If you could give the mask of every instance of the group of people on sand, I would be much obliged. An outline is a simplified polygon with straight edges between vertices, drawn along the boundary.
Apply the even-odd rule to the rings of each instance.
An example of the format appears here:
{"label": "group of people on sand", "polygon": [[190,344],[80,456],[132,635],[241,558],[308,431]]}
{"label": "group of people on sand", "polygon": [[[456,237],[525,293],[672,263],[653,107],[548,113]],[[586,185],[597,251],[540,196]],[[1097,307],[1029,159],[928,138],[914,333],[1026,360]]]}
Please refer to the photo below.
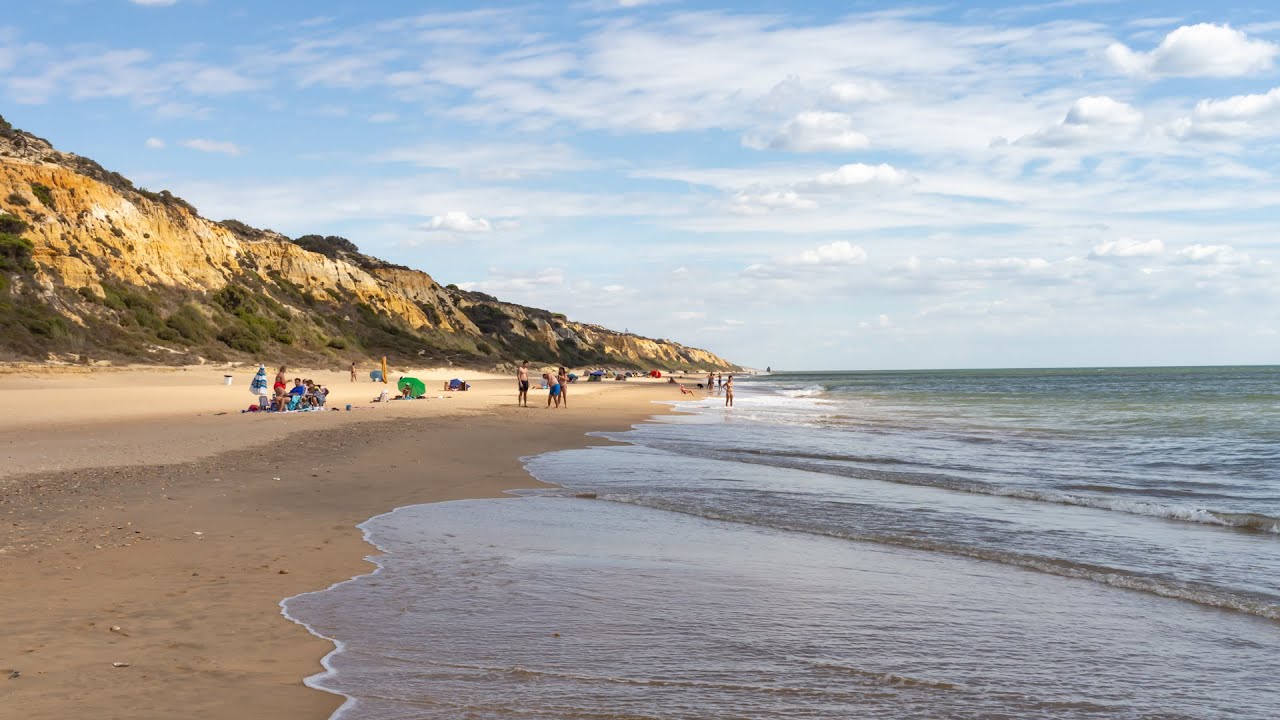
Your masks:
{"label": "group of people on sand", "polygon": [[[556,408],[567,407],[567,392],[571,379],[566,367],[561,366],[555,374],[544,372],[541,376],[545,387],[549,390],[547,408],[552,407],[553,403]],[[529,375],[529,365],[526,359],[517,369],[518,398],[517,402],[519,406],[528,407]]]}
{"label": "group of people on sand", "polygon": [[276,374],[273,387],[272,409],[276,411],[296,410],[304,408],[324,408],[329,391],[327,388],[314,383],[312,379],[293,378],[291,388],[287,376],[287,370],[286,366],[281,366]]}

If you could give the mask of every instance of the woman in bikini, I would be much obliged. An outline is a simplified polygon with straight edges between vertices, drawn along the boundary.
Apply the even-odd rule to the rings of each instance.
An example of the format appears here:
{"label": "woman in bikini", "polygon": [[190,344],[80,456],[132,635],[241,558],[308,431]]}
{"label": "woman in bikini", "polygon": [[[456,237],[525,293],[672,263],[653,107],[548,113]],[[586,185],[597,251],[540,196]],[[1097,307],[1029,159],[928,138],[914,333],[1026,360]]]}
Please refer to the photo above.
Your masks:
{"label": "woman in bikini", "polygon": [[285,366],[281,366],[274,380],[273,389],[276,410],[284,410],[287,402],[287,397],[288,391],[286,377],[287,369]]}
{"label": "woman in bikini", "polygon": [[726,399],[725,406],[728,407],[733,407],[733,377],[731,374],[724,383],[724,390]]}
{"label": "woman in bikini", "polygon": [[568,373],[566,368],[562,366],[559,370],[557,377],[557,382],[560,389],[560,400],[557,404],[567,408],[567,386],[569,382]]}

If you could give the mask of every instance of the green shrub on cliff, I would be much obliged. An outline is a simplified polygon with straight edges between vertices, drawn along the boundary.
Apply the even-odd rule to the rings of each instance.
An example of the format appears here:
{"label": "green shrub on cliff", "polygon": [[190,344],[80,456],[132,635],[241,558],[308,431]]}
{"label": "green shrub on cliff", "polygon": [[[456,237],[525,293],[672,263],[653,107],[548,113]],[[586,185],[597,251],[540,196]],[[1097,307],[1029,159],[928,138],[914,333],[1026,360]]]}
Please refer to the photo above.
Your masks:
{"label": "green shrub on cliff", "polygon": [[48,186],[38,183],[33,183],[30,187],[33,194],[43,205],[52,210],[56,209],[55,201],[52,195],[52,190]]}
{"label": "green shrub on cliff", "polygon": [[26,197],[15,192],[8,195],[6,199],[7,202],[12,205],[23,207],[29,206],[30,202]]}
{"label": "green shrub on cliff", "polygon": [[34,265],[31,259],[33,244],[27,240],[11,233],[0,232],[0,271],[11,272],[24,272],[34,270]]}
{"label": "green shrub on cliff", "polygon": [[14,235],[21,235],[29,228],[28,224],[19,218],[13,215],[5,213],[0,213],[0,233],[6,233]]}

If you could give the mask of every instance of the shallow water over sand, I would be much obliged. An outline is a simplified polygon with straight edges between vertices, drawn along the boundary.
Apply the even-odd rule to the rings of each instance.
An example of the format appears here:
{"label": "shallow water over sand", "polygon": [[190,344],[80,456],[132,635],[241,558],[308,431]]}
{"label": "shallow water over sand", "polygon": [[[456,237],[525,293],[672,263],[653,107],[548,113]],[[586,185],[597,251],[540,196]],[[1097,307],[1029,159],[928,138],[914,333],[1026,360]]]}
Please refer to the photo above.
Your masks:
{"label": "shallow water over sand", "polygon": [[[319,685],[354,697],[342,713],[349,718],[1114,718],[1271,718],[1280,716],[1280,491],[1280,420],[1276,368],[805,374],[742,382],[736,408],[726,412],[715,395],[681,406],[684,411],[612,436],[628,444],[545,454],[527,462],[536,477],[566,487],[519,498],[403,508],[365,523],[369,538],[386,551],[379,573],[287,602],[288,613],[343,644]],[[599,500],[573,499],[574,491],[598,492]]]}
{"label": "shallow water over sand", "polygon": [[1274,717],[1280,710],[1280,628],[1267,620],[975,560],[741,525],[623,505],[551,496],[512,500],[468,501],[402,509],[368,523],[370,538],[388,551],[379,573],[290,601],[289,612],[344,644],[317,685],[358,698],[343,711],[343,718],[605,718]]}

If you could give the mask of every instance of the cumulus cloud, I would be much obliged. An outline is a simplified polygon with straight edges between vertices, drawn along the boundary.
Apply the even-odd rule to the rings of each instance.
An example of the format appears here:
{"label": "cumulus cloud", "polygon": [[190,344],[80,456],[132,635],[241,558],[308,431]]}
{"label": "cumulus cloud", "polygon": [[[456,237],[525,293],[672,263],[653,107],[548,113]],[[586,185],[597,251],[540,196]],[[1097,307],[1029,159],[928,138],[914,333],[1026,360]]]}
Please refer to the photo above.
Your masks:
{"label": "cumulus cloud", "polygon": [[434,216],[424,225],[423,229],[429,232],[443,231],[448,232],[473,233],[482,233],[489,232],[492,228],[491,224],[487,219],[474,217],[465,212],[457,211],[451,211],[442,215]]}
{"label": "cumulus cloud", "polygon": [[1051,147],[1060,147],[1094,141],[1129,137],[1143,122],[1143,113],[1130,105],[1106,96],[1086,96],[1075,101],[1061,122],[1018,139],[1017,144]]}
{"label": "cumulus cloud", "polygon": [[766,141],[755,138],[744,139],[744,144],[755,149],[771,149],[795,152],[838,152],[862,149],[869,145],[868,137],[854,130],[852,117],[841,113],[812,111],[800,113],[784,124],[776,135]]}
{"label": "cumulus cloud", "polygon": [[1094,246],[1090,254],[1090,258],[1109,258],[1152,257],[1162,255],[1165,249],[1163,241],[1159,239],[1153,239],[1144,241],[1128,238],[1122,238],[1115,240],[1102,242]]}
{"label": "cumulus cloud", "polygon": [[909,174],[890,165],[886,164],[871,165],[859,163],[844,165],[833,171],[821,173],[814,179],[813,184],[819,187],[844,187],[873,184],[900,185],[910,182],[911,178]]}
{"label": "cumulus cloud", "polygon": [[1177,119],[1169,128],[1174,136],[1183,139],[1211,139],[1248,137],[1280,133],[1280,87],[1265,93],[1233,96],[1225,99],[1200,101],[1189,116]]}
{"label": "cumulus cloud", "polygon": [[1214,245],[1194,244],[1177,251],[1176,255],[1178,259],[1188,263],[1222,265],[1234,265],[1245,264],[1249,262],[1248,255],[1235,251],[1231,245]]}
{"label": "cumulus cloud", "polygon": [[192,139],[182,142],[182,145],[188,148],[207,153],[224,154],[235,156],[241,155],[244,151],[239,146],[232,142],[226,141],[220,141],[205,139]]}
{"label": "cumulus cloud", "polygon": [[864,249],[845,241],[838,241],[805,251],[797,255],[791,256],[786,256],[783,260],[786,264],[815,266],[820,265],[828,266],[841,265],[859,265],[866,262],[868,255]]}
{"label": "cumulus cloud", "polygon": [[1166,36],[1157,47],[1147,52],[1136,51],[1120,43],[1114,43],[1107,48],[1107,57],[1116,68],[1129,75],[1151,75],[1201,77],[1237,77],[1266,71],[1272,68],[1274,59],[1280,52],[1280,45],[1259,39],[1251,39],[1244,32],[1225,25],[1202,23],[1178,28]]}
{"label": "cumulus cloud", "polygon": [[145,142],[145,146],[149,149],[157,150],[165,148],[166,144],[165,141],[159,138],[152,137],[147,139]]}

